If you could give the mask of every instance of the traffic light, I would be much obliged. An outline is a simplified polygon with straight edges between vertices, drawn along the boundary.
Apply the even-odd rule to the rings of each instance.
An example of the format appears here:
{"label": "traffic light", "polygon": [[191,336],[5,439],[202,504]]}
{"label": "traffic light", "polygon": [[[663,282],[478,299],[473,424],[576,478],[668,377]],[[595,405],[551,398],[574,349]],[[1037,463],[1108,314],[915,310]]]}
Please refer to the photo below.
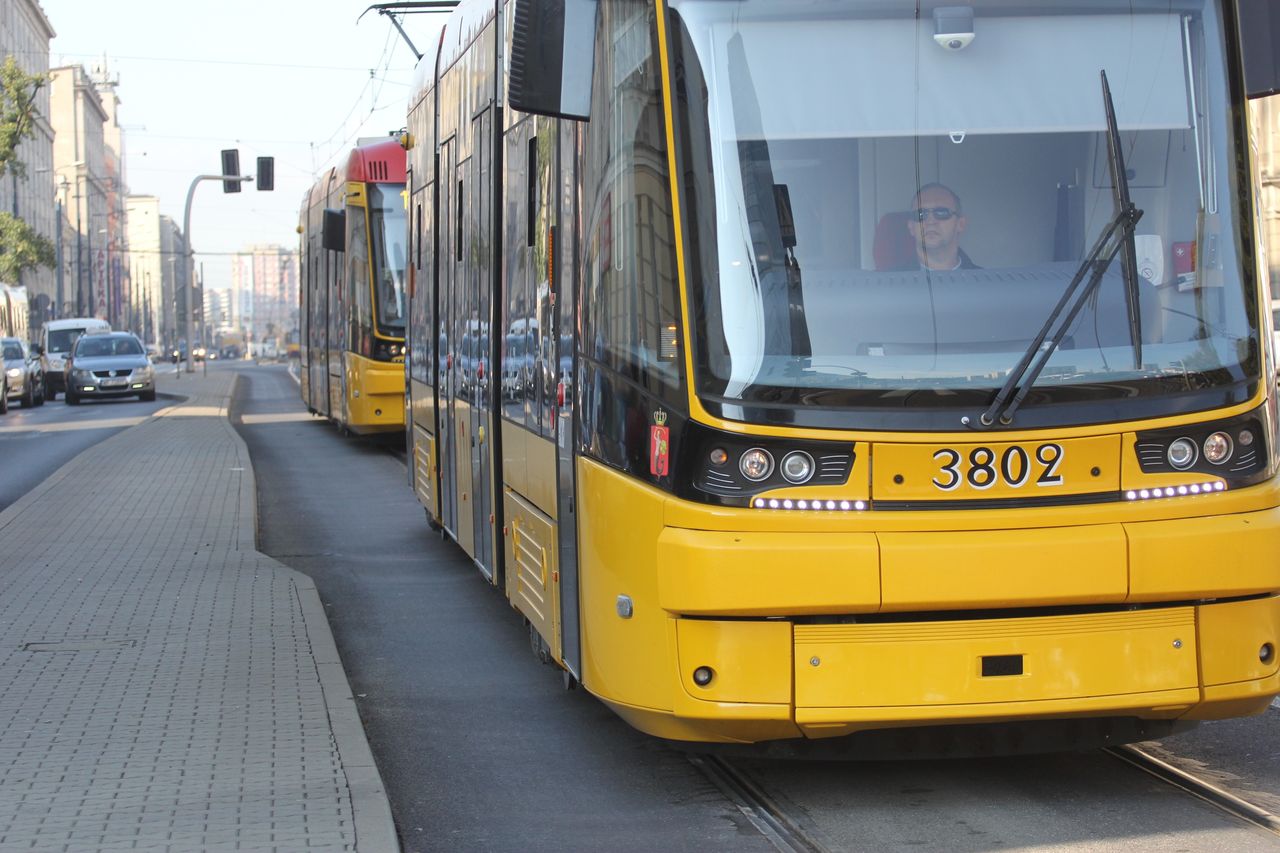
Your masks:
{"label": "traffic light", "polygon": [[257,165],[256,186],[259,191],[271,191],[274,187],[274,158],[269,156],[263,157],[257,157]]}
{"label": "traffic light", "polygon": [[[238,149],[225,149],[221,151],[222,169],[221,175],[225,176],[240,176],[239,157]],[[224,193],[239,193],[241,189],[240,180],[223,180]]]}

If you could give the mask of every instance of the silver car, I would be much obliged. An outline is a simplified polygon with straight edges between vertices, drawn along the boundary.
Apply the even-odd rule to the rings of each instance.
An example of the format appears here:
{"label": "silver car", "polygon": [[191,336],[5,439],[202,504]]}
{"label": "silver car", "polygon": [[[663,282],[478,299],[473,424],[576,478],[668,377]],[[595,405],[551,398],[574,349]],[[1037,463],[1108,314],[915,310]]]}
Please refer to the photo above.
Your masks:
{"label": "silver car", "polygon": [[156,398],[154,372],[141,341],[131,333],[121,332],[84,335],[77,340],[68,359],[65,376],[66,402],[76,406],[82,399],[97,397],[117,397],[137,395],[141,400],[150,401]]}
{"label": "silver car", "polygon": [[6,396],[21,401],[25,407],[41,406],[45,400],[45,387],[43,371],[40,360],[32,351],[30,345],[20,338],[12,337],[0,338],[0,354],[3,358],[3,369],[6,381]]}

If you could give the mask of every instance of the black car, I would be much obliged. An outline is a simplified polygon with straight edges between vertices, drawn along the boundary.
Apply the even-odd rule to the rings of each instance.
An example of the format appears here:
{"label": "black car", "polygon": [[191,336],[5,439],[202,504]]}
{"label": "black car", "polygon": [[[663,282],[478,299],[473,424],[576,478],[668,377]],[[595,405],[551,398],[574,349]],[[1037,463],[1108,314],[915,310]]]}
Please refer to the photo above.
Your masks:
{"label": "black car", "polygon": [[9,397],[19,401],[27,408],[43,405],[46,395],[44,376],[41,360],[30,344],[20,338],[12,337],[0,338],[0,348],[3,358],[3,368],[5,376],[5,392],[6,404]]}

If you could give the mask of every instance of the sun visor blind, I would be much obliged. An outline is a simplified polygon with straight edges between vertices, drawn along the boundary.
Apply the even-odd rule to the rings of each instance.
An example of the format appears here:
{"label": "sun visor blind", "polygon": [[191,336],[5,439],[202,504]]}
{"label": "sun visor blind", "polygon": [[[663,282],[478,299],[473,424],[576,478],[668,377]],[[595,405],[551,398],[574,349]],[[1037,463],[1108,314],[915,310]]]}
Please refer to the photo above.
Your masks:
{"label": "sun visor blind", "polygon": [[[1190,125],[1182,33],[1178,15],[1131,15],[978,18],[974,43],[962,51],[946,51],[932,40],[932,22],[898,21],[817,21],[722,24],[712,27],[714,65],[707,78],[719,92],[717,117],[723,139],[775,139],[1100,131],[1106,127],[1098,71],[1106,69],[1122,130],[1186,128]],[[731,97],[753,97],[732,89],[752,80],[760,113],[753,126],[735,128]],[[735,68],[728,44],[740,35],[748,68]],[[807,57],[823,57],[820,75]]]}

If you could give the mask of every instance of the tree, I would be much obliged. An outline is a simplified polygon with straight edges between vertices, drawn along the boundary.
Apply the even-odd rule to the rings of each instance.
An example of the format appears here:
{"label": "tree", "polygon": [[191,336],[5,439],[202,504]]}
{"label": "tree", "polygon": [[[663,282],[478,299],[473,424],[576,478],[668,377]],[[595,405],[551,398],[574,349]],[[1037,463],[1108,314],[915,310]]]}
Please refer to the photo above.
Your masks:
{"label": "tree", "polygon": [[[8,55],[0,67],[0,178],[10,171],[14,179],[26,177],[26,166],[17,156],[17,148],[23,140],[32,136],[37,115],[36,95],[46,81],[45,75],[28,75],[20,68],[13,56]],[[40,266],[52,267],[55,262],[54,248],[48,239],[36,233],[25,221],[10,213],[0,213],[0,281],[18,282],[23,271]]]}
{"label": "tree", "polygon": [[8,55],[0,67],[0,178],[11,169],[18,178],[26,177],[26,165],[17,158],[16,151],[21,142],[33,134],[37,113],[35,96],[46,81],[45,75],[28,75],[18,65],[13,55]]}
{"label": "tree", "polygon": [[51,267],[55,264],[55,249],[48,239],[36,233],[24,220],[3,211],[0,215],[0,281],[14,283],[19,281],[21,273],[38,266]]}

